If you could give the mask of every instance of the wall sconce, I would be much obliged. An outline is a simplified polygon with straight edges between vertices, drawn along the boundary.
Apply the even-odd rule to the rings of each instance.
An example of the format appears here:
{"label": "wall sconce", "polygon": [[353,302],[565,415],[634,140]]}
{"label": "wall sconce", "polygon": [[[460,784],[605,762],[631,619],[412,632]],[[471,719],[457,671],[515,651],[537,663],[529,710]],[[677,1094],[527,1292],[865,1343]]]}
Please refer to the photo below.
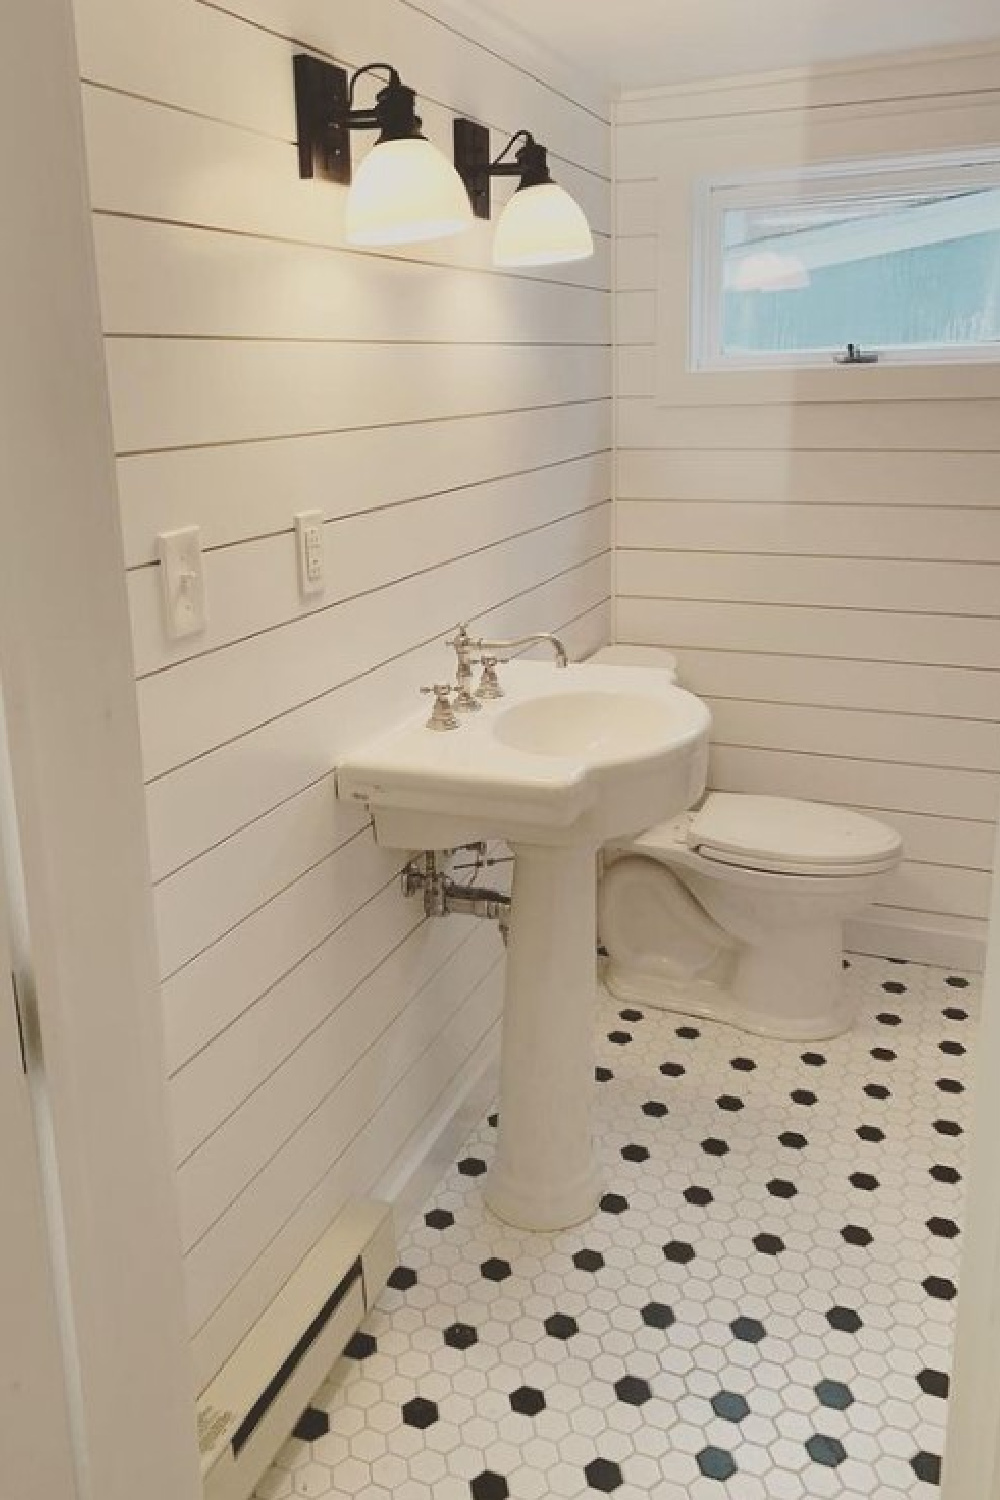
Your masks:
{"label": "wall sconce", "polygon": [[[472,227],[473,215],[461,178],[446,157],[423,136],[415,107],[416,94],[402,83],[396,70],[388,64],[373,63],[356,70],[349,80],[347,71],[306,53],[294,56],[294,70],[300,177],[324,179],[350,186],[346,209],[346,237],[349,244],[366,247],[396,245],[446,237]],[[363,110],[352,107],[358,79],[377,70],[388,72],[388,83],[378,92],[374,108]],[[350,136],[351,130],[379,130],[378,140],[352,176]]]}
{"label": "wall sconce", "polygon": [[[454,149],[456,170],[464,181],[475,217],[491,218],[490,184],[492,177],[513,176],[521,178],[517,189],[501,213],[494,238],[493,259],[496,266],[509,267],[540,266],[589,258],[595,251],[586,216],[570,194],[553,181],[547,165],[547,152],[526,129],[515,133],[492,162],[489,156],[489,129],[466,119],[457,119],[454,126]],[[522,142],[512,161],[503,160],[518,141]]]}

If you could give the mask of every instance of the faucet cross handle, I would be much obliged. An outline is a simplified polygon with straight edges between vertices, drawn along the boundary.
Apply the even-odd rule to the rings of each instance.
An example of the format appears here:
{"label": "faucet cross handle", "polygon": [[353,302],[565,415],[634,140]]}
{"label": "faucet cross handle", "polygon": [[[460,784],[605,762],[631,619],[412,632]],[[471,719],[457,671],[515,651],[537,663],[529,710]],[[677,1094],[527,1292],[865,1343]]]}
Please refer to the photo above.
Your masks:
{"label": "faucet cross handle", "polygon": [[485,655],[481,659],[482,673],[480,683],[476,690],[476,697],[485,700],[491,700],[501,698],[504,694],[504,690],[500,684],[496,670],[497,664],[506,664],[510,658]]}
{"label": "faucet cross handle", "polygon": [[431,686],[420,687],[421,694],[434,694],[435,700],[430,717],[427,721],[427,728],[437,731],[445,731],[459,728],[459,720],[456,714],[451,700],[452,686],[448,683],[438,683]]}

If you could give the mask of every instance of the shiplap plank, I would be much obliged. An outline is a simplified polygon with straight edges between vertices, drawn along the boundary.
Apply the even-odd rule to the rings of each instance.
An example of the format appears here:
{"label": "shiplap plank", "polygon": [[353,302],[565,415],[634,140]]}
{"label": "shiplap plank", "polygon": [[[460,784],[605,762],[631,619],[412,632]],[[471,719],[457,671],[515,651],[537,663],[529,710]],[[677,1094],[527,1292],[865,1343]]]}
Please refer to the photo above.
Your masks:
{"label": "shiplap plank", "polygon": [[[342,847],[350,846],[350,858],[361,868],[369,851],[358,836],[367,824],[367,813],[337,800],[332,774],[190,863],[155,887],[154,898],[163,974],[172,973],[243,919]],[[384,853],[373,878],[388,879],[398,863]]]}
{"label": "shiplap plank", "polygon": [[746,650],[702,650],[678,649],[680,681],[701,696],[707,696],[866,709],[1000,722],[1000,673],[957,667],[942,667],[834,659],[811,655],[765,655]]}
{"label": "shiplap plank", "polygon": [[730,649],[904,663],[995,669],[1000,661],[1000,621],[988,619],[853,610],[743,604],[730,602],[678,601],[620,598],[618,605],[618,629],[620,639],[655,645]]}
{"label": "shiplap plank", "polygon": [[[621,450],[617,462],[617,491],[621,499],[767,503],[772,505],[837,504],[864,507],[850,516],[852,531],[862,531],[870,506],[996,507],[1000,492],[1000,452],[921,452],[914,441],[915,432],[923,440],[918,421],[910,435],[912,450],[857,451],[849,446],[825,450],[721,451]],[[991,417],[1000,422],[999,402]]]}
{"label": "shiplap plank", "polygon": [[[329,1176],[353,1139],[365,1131],[372,1114],[392,1095],[428,1051],[443,1053],[434,1070],[440,1085],[469,1052],[494,1016],[494,998],[487,989],[477,988],[496,961],[496,934],[478,931],[459,949],[444,971],[412,998],[401,996],[398,1016],[378,1044],[365,1052],[334,1093],[275,1153],[215,1226],[187,1253],[186,1262],[192,1332],[198,1328],[220,1303],[239,1272],[261,1252],[308,1195]],[[405,1092],[395,1098],[402,1121],[408,1114]],[[425,1111],[433,1094],[421,1099]]]}
{"label": "shiplap plank", "polygon": [[[163,994],[168,1068],[171,1075],[190,1065],[214,1043],[216,1061],[240,1056],[241,1038],[258,1036],[270,1026],[270,1052],[281,1046],[273,1031],[282,1026],[281,995],[303,994],[313,974],[335,964],[345,992],[401,941],[423,914],[400,902],[396,877],[400,863],[375,856],[371,837],[360,836],[305,872],[163,983]],[[200,1138],[198,1122],[176,1112],[175,1144],[182,1158]],[[220,1074],[215,1084],[221,1091],[230,1086]],[[270,1053],[264,1050],[257,1055],[258,1070]]]}
{"label": "shiplap plank", "polygon": [[926,401],[788,405],[761,407],[660,407],[647,397],[630,398],[620,391],[617,408],[619,449],[770,450],[790,455],[805,450],[877,451],[883,453],[949,452],[957,454],[1000,453],[1000,401],[985,399],[942,402]]}
{"label": "shiplap plank", "polygon": [[[444,632],[456,619],[475,614],[486,591],[504,596],[523,591],[572,566],[604,552],[609,545],[609,506],[441,566],[435,574],[402,581],[391,588],[309,616],[234,645],[226,651],[192,659],[139,682],[140,725],[147,776],[156,776],[364,672],[404,647],[405,636],[427,639]],[[401,712],[403,705],[386,705],[387,714]]]}
{"label": "shiplap plank", "polygon": [[708,699],[713,717],[713,740],[717,745],[765,748],[779,746],[786,751],[838,755],[899,765],[917,765],[976,772],[1000,772],[1000,725],[917,715],[898,715],[851,709]]}
{"label": "shiplap plank", "polygon": [[[419,903],[405,901],[396,880],[361,904],[349,888],[350,860],[342,857],[335,913],[342,920],[320,943],[307,949],[262,993],[252,993],[234,1022],[217,1033],[172,1076],[170,1087],[177,1117],[185,1123],[174,1142],[177,1164],[187,1162],[247,1100],[255,1097],[262,1083],[280,1073],[289,1059],[299,1059],[303,1050],[311,1054],[321,1044],[320,1029],[329,1026],[341,1006],[351,999],[353,1012],[365,1002],[351,997],[377,994],[388,981],[390,1002],[398,1006],[402,996],[424,984],[469,937],[468,923],[427,923]],[[271,1114],[272,1128],[290,1118],[294,1123],[279,1136],[285,1140],[301,1119],[293,1101]],[[358,1058],[360,1048],[329,1076],[331,1086]],[[221,1172],[215,1190],[225,1194],[230,1182]],[[359,868],[359,890],[367,888],[366,871]]]}
{"label": "shiplap plank", "polygon": [[439,1042],[420,1053],[393,1093],[369,1116],[364,1127],[257,1255],[240,1258],[238,1243],[230,1249],[230,1271],[224,1297],[192,1338],[192,1354],[196,1383],[203,1385],[247,1331],[274,1294],[349,1197],[371,1195],[381,1183],[406,1173],[407,1163],[425,1148],[468,1089],[496,1059],[499,1027],[498,1015],[502,988],[502,964],[498,961],[469,998],[476,1020],[458,1030],[444,1029]]}
{"label": "shiplap plank", "polygon": [[[249,1066],[231,1077],[222,1058],[214,1061],[211,1050],[172,1081],[173,1090],[185,1089],[184,1116],[201,1119],[202,1131],[195,1150],[179,1167],[178,1192],[182,1235],[185,1251],[198,1241],[281,1146],[335,1092],[339,1083],[392,1023],[401,1009],[400,998],[429,984],[470,934],[466,923],[420,923],[380,965],[352,989],[346,989],[335,971],[327,968],[325,982],[317,978],[315,964],[303,965],[295,974],[299,989],[310,989],[316,1002],[306,1030],[300,1031],[304,1018],[301,1005],[289,1012],[288,1023],[272,1028],[279,1050],[269,1053],[249,1053]],[[259,1056],[268,1055],[271,1069],[261,1080]],[[282,988],[295,1006],[294,986],[283,984]],[[220,1076],[227,1084],[223,1091],[217,1086]]]}
{"label": "shiplap plank", "polygon": [[610,176],[612,144],[608,124],[610,100],[602,98],[598,114],[594,111],[591,89],[581,78],[578,83],[579,100],[551,88],[477,40],[460,34],[445,21],[396,0],[365,0],[364,5],[338,6],[333,10],[322,0],[227,0],[227,10],[358,66],[384,55],[389,38],[395,66],[419,93],[422,107],[428,100],[444,101],[458,113],[469,113],[514,130],[529,122],[517,113],[525,110],[539,137],[569,160],[582,161]]}
{"label": "shiplap plank", "polygon": [[514,346],[333,344],[139,338],[108,341],[108,367],[116,443],[119,452],[233,442],[365,426],[421,421],[591,400],[610,394],[607,351],[599,347],[518,348]]}
{"label": "shiplap plank", "polygon": [[621,237],[616,244],[615,286],[618,293],[654,293],[657,285],[657,240],[653,233],[642,235],[634,234]]}
{"label": "shiplap plank", "polygon": [[931,912],[939,915],[983,919],[989,916],[992,872],[947,868],[904,861],[897,872],[890,877],[880,895],[880,904]]}
{"label": "shiplap plank", "polygon": [[[162,0],[132,0],[125,11],[112,0],[77,0],[75,7],[83,78],[100,86],[164,103],[176,110],[222,121],[282,141],[295,141],[296,124],[291,57],[304,43],[276,33],[283,29],[271,5],[265,27],[238,23],[232,10],[192,3],[163,5]],[[416,64],[409,57],[403,77],[412,77],[420,95],[425,131],[446,152],[450,152],[452,119],[464,113],[511,134],[517,125],[507,123],[518,106],[545,119],[552,131],[547,141],[565,176],[588,175],[604,186],[609,176],[609,133],[604,122],[547,87],[504,68],[486,54],[486,71],[493,74],[474,103],[464,104],[446,94],[441,99],[408,69]],[[333,29],[325,11],[330,40],[319,47],[347,67],[358,65],[349,49],[356,7],[339,7]],[[461,54],[465,67],[452,67],[467,91],[471,76],[483,72],[484,50],[472,42],[451,46],[450,55]],[[394,32],[405,9],[394,0],[367,0],[370,26],[382,26],[391,11]],[[357,135],[352,143],[357,160],[376,138],[373,133]],[[373,101],[377,80],[368,85]]]}
{"label": "shiplap plank", "polygon": [[205,588],[211,604],[207,628],[197,636],[172,641],[164,629],[160,568],[139,569],[128,576],[135,668],[140,675],[223,646],[408,577],[427,572],[458,557],[544,527],[570,516],[580,515],[611,500],[610,460],[604,456],[566,463],[558,468],[327,523],[325,534],[327,583],[322,593],[303,598],[299,587],[296,543],[292,532],[217,550],[204,559]]}
{"label": "shiplap plank", "polygon": [[320,510],[328,520],[508,477],[530,474],[577,458],[610,450],[612,435],[610,399],[543,409],[265,441],[137,455],[117,461],[126,561],[131,567],[156,560],[158,533],[198,521],[204,550],[290,529],[290,518],[298,511]]}
{"label": "shiplap plank", "polygon": [[660,123],[701,120],[716,117],[737,119],[758,114],[790,111],[796,114],[872,101],[958,95],[1000,88],[1000,49],[988,41],[974,50],[965,47],[925,50],[771,73],[703,80],[656,89],[626,91],[616,105],[616,121],[621,128],[644,129]]}
{"label": "shiplap plank", "polygon": [[893,810],[890,821],[903,839],[907,859],[923,865],[950,867],[988,873],[992,871],[995,834],[993,825],[988,822],[904,812]]}
{"label": "shiplap plank", "polygon": [[616,336],[618,344],[655,344],[657,335],[657,304],[655,292],[636,290],[619,290],[615,299],[615,318]]}
{"label": "shiplap plank", "polygon": [[[659,231],[659,178],[633,180],[619,180],[615,196],[615,214],[616,234],[619,241],[637,236],[653,236]],[[620,280],[617,285],[621,288],[623,284]]]}
{"label": "shiplap plank", "polygon": [[[297,31],[302,11],[268,5],[256,24],[233,24],[239,7],[189,4],[164,7],[160,0],[132,0],[126,12],[113,0],[75,0],[81,70],[84,77],[171,103],[174,107],[212,116],[286,138],[294,134],[294,104],[290,79],[278,72],[289,52],[308,42]],[[578,158],[584,145],[579,126],[587,116],[598,116],[589,143],[602,170],[607,171],[610,151],[609,133],[599,127],[607,120],[608,102],[580,80],[563,90],[528,75],[514,63],[506,63],[479,38],[467,38],[464,46],[454,35],[437,32],[438,47],[456,51],[463,64],[453,82],[475,87],[479,107],[503,119],[516,107],[544,110],[547,126],[562,131]],[[361,30],[348,7],[339,6],[331,23],[329,10],[312,44],[353,68],[366,60],[351,49],[374,42],[376,29],[390,20],[394,35],[400,26],[400,6],[370,6],[369,29]],[[423,62],[443,63],[428,49],[433,32],[425,31],[422,39],[421,78],[415,82],[422,92],[429,89]],[[473,108],[452,98],[450,88],[440,97],[459,111]]]}
{"label": "shiplap plank", "polygon": [[[386,660],[367,664],[362,657],[357,679],[315,695],[248,734],[214,748],[146,788],[153,871],[161,876],[217,843],[311,783],[325,777],[340,756],[386,725],[388,715],[406,713],[415,702],[419,685],[439,680],[453,670],[453,655],[440,639],[415,646],[404,614]],[[468,616],[480,630],[502,638],[541,629],[559,631],[579,656],[587,655],[610,637],[611,553],[606,551],[592,561],[562,573],[509,600],[483,596]],[[441,632],[458,623],[457,612]],[[502,593],[502,579],[493,585]],[[583,612],[578,627],[571,623]]]}
{"label": "shiplap plank", "polygon": [[[176,108],[221,119],[281,139],[295,138],[294,98],[288,56],[306,40],[290,41],[298,18],[269,6],[264,24],[234,24],[233,9],[192,3],[164,6],[160,0],[132,0],[125,10],[113,0],[77,0],[75,9],[82,76],[92,81],[169,103]],[[484,115],[500,128],[518,107],[544,117],[552,142],[560,142],[583,165],[609,175],[609,134],[590,106],[523,75],[471,39],[464,48],[447,39],[464,64],[453,71],[470,99],[467,104],[445,92],[441,97],[455,111]],[[327,11],[325,24],[331,35],[322,47],[346,67],[360,64],[351,46],[374,38],[370,29],[360,33],[348,7],[339,7],[332,28]],[[386,6],[372,6],[369,27],[385,25]],[[423,66],[415,85],[423,92],[428,88]],[[393,4],[392,30],[398,29],[400,7]]]}
{"label": "shiplap plank", "polygon": [[[911,97],[851,100],[848,109],[840,103],[814,107],[797,117],[789,110],[762,114],[750,120],[724,113],[699,120],[688,119],[642,126],[626,126],[616,131],[616,169],[619,182],[654,178],[694,141],[703,143],[712,137],[725,137],[736,154],[753,139],[754,134],[765,132],[765,144],[779,133],[795,134],[799,139],[821,139],[834,127],[839,144],[829,153],[841,159],[876,154],[880,143],[884,154],[894,155],[920,148],[929,149],[927,117],[936,116],[933,144],[940,150],[961,147],[970,137],[969,117],[977,113],[984,121],[997,109],[1000,94],[994,77],[989,85],[953,94],[932,92],[920,98],[918,108]],[[923,128],[914,128],[915,118]]]}
{"label": "shiplap plank", "polygon": [[115,216],[99,216],[94,223],[106,334],[363,342],[423,342],[611,344],[611,297],[597,296],[589,289],[520,278],[509,281],[456,269]]}
{"label": "shiplap plank", "polygon": [[929,815],[989,822],[995,818],[997,807],[998,778],[988,773],[874,762],[827,754],[806,754],[780,749],[714,745],[711,757],[711,785],[720,790],[789,796],[854,806],[873,813],[911,812],[915,807]]}
{"label": "shiplap plank", "polygon": [[[1000,565],[964,562],[936,562],[901,560],[897,556],[870,558],[797,554],[774,556],[721,552],[646,550],[638,546],[620,551],[618,557],[618,589],[623,596],[843,607],[885,611],[905,611],[986,616],[1000,614]],[[965,545],[954,529],[950,546],[941,545],[943,554]],[[717,540],[738,549],[739,537],[717,533]],[[1000,514],[995,529],[1000,542]]]}

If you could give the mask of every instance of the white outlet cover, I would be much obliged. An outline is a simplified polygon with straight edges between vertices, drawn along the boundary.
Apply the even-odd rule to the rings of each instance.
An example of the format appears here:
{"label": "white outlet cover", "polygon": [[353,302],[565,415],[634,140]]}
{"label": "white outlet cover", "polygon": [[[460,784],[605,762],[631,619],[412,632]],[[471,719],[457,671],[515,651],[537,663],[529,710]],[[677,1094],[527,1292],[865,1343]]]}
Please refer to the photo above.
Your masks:
{"label": "white outlet cover", "polygon": [[299,584],[302,594],[307,596],[322,593],[326,586],[325,545],[325,516],[321,510],[296,513],[294,518]]}
{"label": "white outlet cover", "polygon": [[171,638],[180,639],[201,633],[207,626],[207,614],[204,573],[199,527],[193,526],[162,533],[157,537],[166,628]]}

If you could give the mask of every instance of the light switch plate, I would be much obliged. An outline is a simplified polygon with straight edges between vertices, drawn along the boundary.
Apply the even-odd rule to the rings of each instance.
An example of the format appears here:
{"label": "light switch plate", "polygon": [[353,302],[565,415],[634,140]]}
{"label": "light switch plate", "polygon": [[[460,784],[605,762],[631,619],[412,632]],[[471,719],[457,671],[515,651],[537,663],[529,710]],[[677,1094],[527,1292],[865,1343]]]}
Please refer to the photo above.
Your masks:
{"label": "light switch plate", "polygon": [[323,511],[297,512],[294,519],[300,589],[304,596],[323,592],[326,586],[325,557],[325,519]]}
{"label": "light switch plate", "polygon": [[200,633],[206,628],[207,616],[203,563],[199,527],[194,526],[162,533],[157,537],[167,633],[175,640]]}

